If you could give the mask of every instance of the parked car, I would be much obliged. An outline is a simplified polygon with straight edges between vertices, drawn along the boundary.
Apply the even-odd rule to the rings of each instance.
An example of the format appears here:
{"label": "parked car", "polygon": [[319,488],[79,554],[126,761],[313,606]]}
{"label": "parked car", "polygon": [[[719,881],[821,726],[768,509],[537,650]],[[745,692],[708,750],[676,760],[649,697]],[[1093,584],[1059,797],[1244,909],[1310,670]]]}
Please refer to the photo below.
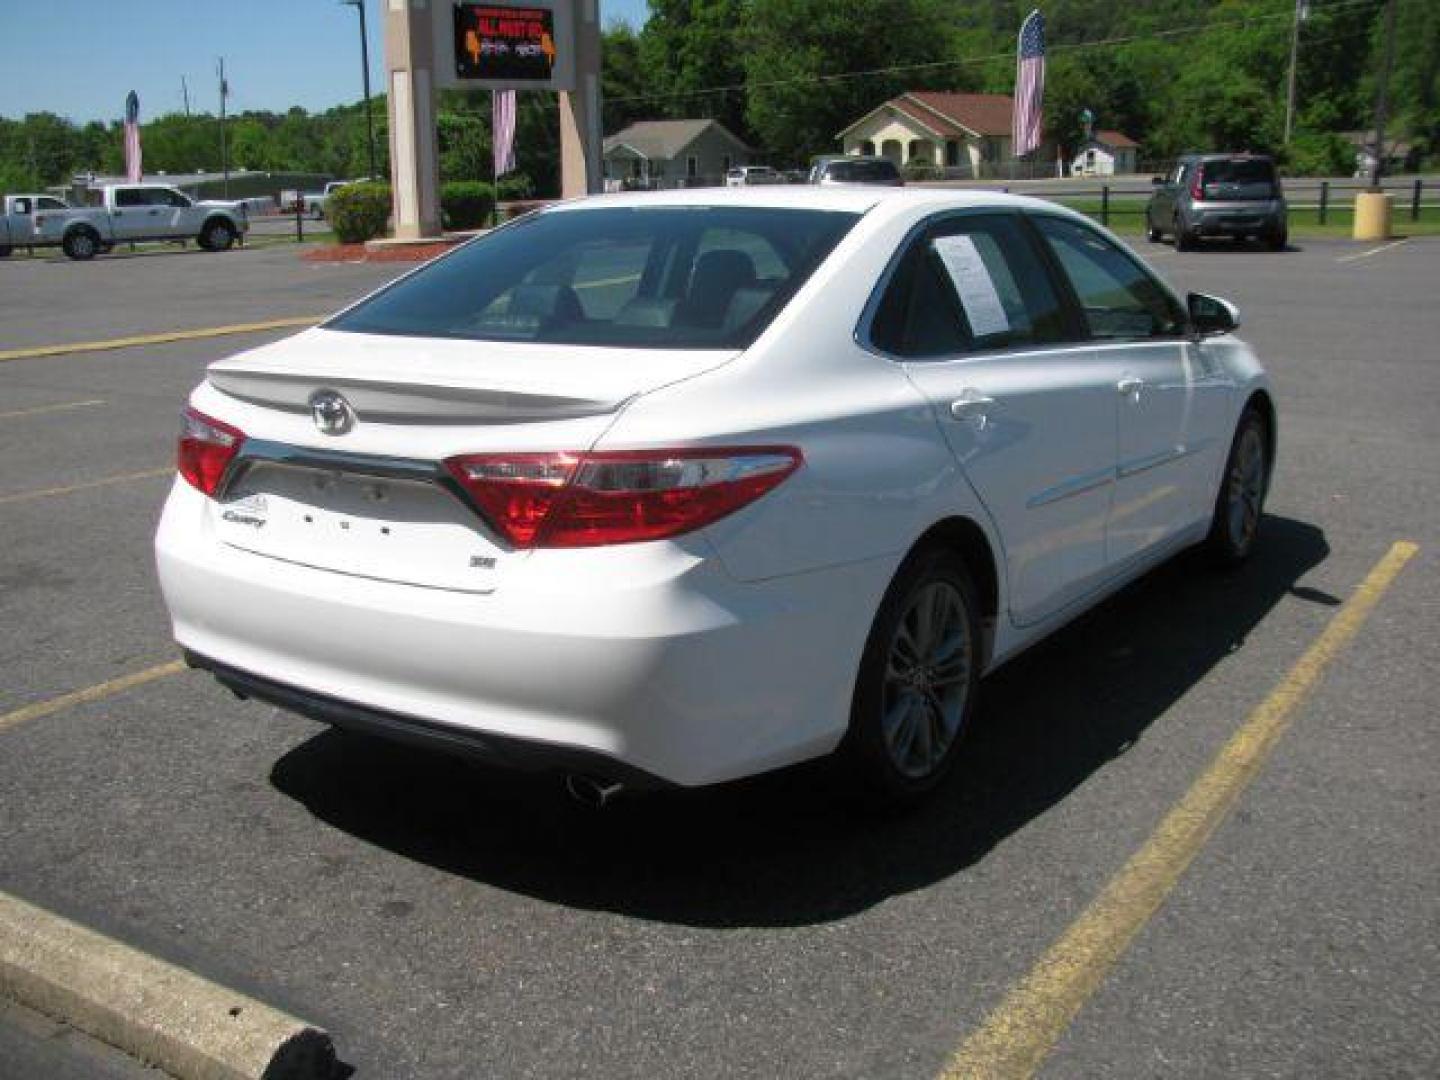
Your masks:
{"label": "parked car", "polygon": [[783,183],[784,179],[776,170],[769,166],[759,165],[733,167],[726,172],[726,186],[740,186]]}
{"label": "parked car", "polygon": [[43,224],[46,212],[62,212],[70,209],[69,204],[63,200],[51,195],[28,193],[4,196],[0,208],[0,257],[8,257],[16,247],[52,246],[59,242],[40,235],[37,231],[37,223]]}
{"label": "parked car", "polygon": [[303,203],[303,212],[317,220],[325,219],[329,198],[336,190],[351,184],[366,182],[370,178],[360,178],[355,180],[347,180],[327,182],[321,192],[303,194],[301,198]]}
{"label": "parked car", "polygon": [[1185,250],[1210,237],[1263,240],[1272,250],[1284,250],[1288,241],[1287,206],[1273,160],[1267,156],[1248,154],[1213,154],[1183,156],[1168,176],[1154,178],[1155,189],[1146,209],[1147,239],[1156,243],[1168,233],[1174,237],[1177,249]]}
{"label": "parked car", "polygon": [[884,156],[838,155],[825,155],[813,159],[809,179],[810,184],[869,184],[889,186],[902,186],[904,182],[895,163]]}
{"label": "parked car", "polygon": [[175,481],[156,536],[159,579],[185,657],[238,692],[344,727],[570,774],[573,792],[601,802],[622,785],[704,785],[834,753],[867,792],[903,803],[933,790],[956,760],[984,674],[1173,554],[1198,543],[1231,564],[1252,553],[1274,456],[1277,423],[1266,377],[1225,301],[1194,293],[1184,302],[1109,232],[1054,204],[991,192],[766,187],[609,196],[548,207],[465,245],[304,333],[213,363],[183,412]]}
{"label": "parked car", "polygon": [[44,215],[43,222],[37,221],[36,234],[61,245],[66,255],[75,260],[88,260],[122,242],[193,239],[204,249],[215,251],[227,250],[249,230],[249,220],[241,204],[217,201],[197,201],[172,186],[148,184],[108,185],[100,189],[101,205],[95,208],[76,208]]}

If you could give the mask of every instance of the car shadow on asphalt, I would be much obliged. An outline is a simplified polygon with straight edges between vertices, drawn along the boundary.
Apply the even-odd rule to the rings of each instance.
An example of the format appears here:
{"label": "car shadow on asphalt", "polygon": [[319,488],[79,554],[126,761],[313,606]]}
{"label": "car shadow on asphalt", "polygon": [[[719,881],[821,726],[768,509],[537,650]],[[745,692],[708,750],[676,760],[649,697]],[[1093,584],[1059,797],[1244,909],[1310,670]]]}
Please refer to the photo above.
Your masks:
{"label": "car shadow on asphalt", "polygon": [[1018,829],[1050,810],[1101,768],[1130,749],[1171,705],[1243,644],[1250,631],[1287,595],[1317,603],[1331,600],[1296,584],[1330,553],[1323,532],[1311,524],[1269,515],[1255,557],[1239,571],[1215,572],[1193,553],[1170,561],[985,681],[978,716],[956,773],[923,809],[901,816],[878,816],[857,805],[824,764],[813,764],[715,788],[636,795],[597,812],[570,802],[555,780],[512,774],[374,739],[326,730],[278,759],[270,775],[273,785],[324,821],[366,842],[456,875],[548,902],[673,923],[711,927],[808,925],[838,919],[966,870]]}

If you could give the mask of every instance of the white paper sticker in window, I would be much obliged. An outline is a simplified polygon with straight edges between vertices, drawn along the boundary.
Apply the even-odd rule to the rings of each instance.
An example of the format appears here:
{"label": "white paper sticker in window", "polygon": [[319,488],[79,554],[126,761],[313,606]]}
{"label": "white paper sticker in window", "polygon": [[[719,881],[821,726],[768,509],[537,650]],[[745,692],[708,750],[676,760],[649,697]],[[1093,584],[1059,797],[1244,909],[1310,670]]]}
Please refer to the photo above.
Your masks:
{"label": "white paper sticker in window", "polygon": [[991,277],[971,237],[965,234],[935,238],[933,248],[940,257],[960,298],[973,333],[977,338],[1010,331],[1010,324]]}

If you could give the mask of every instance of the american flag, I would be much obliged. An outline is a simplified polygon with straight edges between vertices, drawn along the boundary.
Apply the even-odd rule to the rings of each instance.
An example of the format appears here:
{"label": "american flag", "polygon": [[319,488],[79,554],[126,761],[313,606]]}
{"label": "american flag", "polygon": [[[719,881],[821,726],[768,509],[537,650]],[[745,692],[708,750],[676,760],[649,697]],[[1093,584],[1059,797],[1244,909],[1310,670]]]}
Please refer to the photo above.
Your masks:
{"label": "american flag", "polygon": [[516,126],[516,90],[493,90],[492,97],[494,172],[496,178],[515,169],[514,139]]}
{"label": "american flag", "polygon": [[142,182],[142,166],[141,136],[138,123],[139,107],[138,95],[132,90],[126,97],[124,127],[124,152],[127,181],[134,183]]}
{"label": "american flag", "polygon": [[1037,8],[1024,21],[1020,31],[1018,45],[1016,88],[1012,127],[1012,144],[1014,156],[1019,157],[1032,152],[1041,144],[1045,65],[1044,18]]}

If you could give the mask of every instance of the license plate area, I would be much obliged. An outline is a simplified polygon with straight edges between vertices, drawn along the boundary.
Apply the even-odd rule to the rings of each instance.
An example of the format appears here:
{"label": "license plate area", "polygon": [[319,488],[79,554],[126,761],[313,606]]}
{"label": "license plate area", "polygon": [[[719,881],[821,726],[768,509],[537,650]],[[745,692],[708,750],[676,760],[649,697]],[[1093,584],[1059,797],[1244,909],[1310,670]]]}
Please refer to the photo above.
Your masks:
{"label": "license plate area", "polygon": [[505,559],[513,556],[496,545],[477,515],[436,482],[371,476],[353,472],[285,463],[257,462],[248,467],[212,508],[214,528],[221,541],[241,550],[335,572],[412,585],[483,593],[493,591]]}

